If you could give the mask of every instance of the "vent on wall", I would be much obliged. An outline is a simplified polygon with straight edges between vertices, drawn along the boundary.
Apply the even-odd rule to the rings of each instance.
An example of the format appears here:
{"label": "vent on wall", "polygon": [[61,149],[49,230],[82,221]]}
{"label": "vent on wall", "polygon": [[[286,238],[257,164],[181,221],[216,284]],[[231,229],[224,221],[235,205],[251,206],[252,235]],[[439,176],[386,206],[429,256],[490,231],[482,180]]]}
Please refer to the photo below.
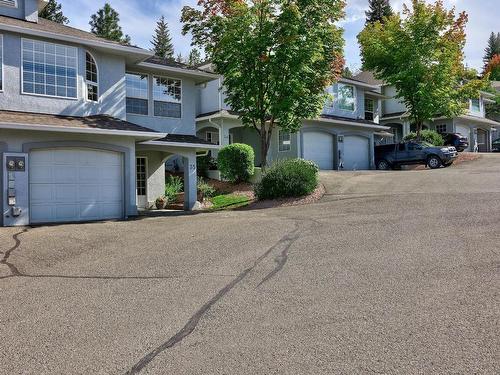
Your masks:
{"label": "vent on wall", "polygon": [[0,0],[0,6],[16,7],[17,7],[17,0]]}

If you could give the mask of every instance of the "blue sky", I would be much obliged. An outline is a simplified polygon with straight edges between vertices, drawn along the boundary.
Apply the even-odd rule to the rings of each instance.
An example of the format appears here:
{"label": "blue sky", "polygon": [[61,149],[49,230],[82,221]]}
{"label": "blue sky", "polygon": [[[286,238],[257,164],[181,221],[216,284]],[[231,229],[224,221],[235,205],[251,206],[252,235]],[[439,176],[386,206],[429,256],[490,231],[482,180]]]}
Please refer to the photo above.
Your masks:
{"label": "blue sky", "polygon": [[[176,52],[186,56],[190,49],[190,38],[181,35],[180,13],[183,6],[196,4],[198,0],[107,0],[120,14],[122,27],[125,33],[130,35],[134,44],[146,48],[150,48],[150,40],[157,20],[163,13],[168,21]],[[500,32],[500,0],[444,0],[448,7],[455,6],[458,12],[464,10],[469,14],[469,21],[467,29],[466,62],[470,67],[481,68],[483,52],[489,35],[491,31]],[[347,0],[346,17],[342,24],[345,31],[346,46],[345,55],[348,66],[355,69],[360,67],[359,49],[356,40],[356,36],[363,27],[365,17],[364,12],[367,7],[368,0]],[[104,5],[105,0],[59,0],[63,7],[64,14],[71,20],[69,25],[86,30],[90,29],[88,23],[91,15]],[[391,0],[391,4],[395,10],[400,11],[403,3],[410,0]]]}

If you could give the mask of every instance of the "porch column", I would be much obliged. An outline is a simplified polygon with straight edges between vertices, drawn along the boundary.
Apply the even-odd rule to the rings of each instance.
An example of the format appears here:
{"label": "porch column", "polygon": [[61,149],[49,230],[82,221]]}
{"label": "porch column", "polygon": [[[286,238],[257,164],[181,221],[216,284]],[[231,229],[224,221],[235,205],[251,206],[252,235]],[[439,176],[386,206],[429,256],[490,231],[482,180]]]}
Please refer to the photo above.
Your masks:
{"label": "porch column", "polygon": [[184,209],[190,211],[196,208],[197,198],[197,182],[196,159],[196,152],[193,151],[187,154],[183,157],[184,171]]}
{"label": "porch column", "polygon": [[403,138],[409,134],[410,132],[410,123],[409,121],[405,121],[403,124],[403,130],[402,128],[403,134]]}
{"label": "porch column", "polygon": [[222,123],[220,130],[220,145],[223,147],[227,145],[229,145],[229,128],[223,125]]}

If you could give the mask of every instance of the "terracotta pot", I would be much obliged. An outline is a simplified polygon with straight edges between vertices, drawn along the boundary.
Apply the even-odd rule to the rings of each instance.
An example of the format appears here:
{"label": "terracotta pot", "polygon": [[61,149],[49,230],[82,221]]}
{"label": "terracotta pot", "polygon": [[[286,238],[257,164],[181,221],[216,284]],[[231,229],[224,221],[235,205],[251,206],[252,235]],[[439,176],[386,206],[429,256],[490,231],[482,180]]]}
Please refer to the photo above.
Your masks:
{"label": "terracotta pot", "polygon": [[164,209],[167,203],[168,202],[164,199],[158,199],[155,201],[155,205],[157,209]]}

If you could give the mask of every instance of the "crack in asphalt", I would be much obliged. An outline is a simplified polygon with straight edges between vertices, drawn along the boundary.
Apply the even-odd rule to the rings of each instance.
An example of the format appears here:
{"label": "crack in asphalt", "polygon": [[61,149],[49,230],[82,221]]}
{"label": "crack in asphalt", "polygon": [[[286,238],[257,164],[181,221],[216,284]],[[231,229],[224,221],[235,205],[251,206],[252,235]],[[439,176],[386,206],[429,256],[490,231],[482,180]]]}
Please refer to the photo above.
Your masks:
{"label": "crack in asphalt", "polygon": [[0,261],[0,264],[5,264],[9,269],[11,273],[11,275],[5,276],[0,278],[1,279],[8,277],[18,276],[22,276],[22,274],[15,265],[9,262],[8,260],[13,251],[14,251],[19,248],[21,244],[21,240],[19,238],[20,235],[27,232],[29,230],[26,228],[21,231],[14,234],[12,237],[15,242],[15,244],[9,249],[4,253],[4,255]]}
{"label": "crack in asphalt", "polygon": [[[295,223],[295,229],[285,235],[255,260],[252,266],[242,271],[237,277],[227,284],[214,296],[192,315],[184,326],[175,334],[166,341],[148,353],[132,366],[133,367],[124,374],[129,375],[137,374],[146,366],[154,360],[154,358],[166,350],[174,346],[186,338],[193,332],[204,315],[219,301],[236,286],[270,254],[275,249],[285,242],[290,242],[290,236],[297,235],[299,229],[297,221]],[[286,262],[285,262],[271,277],[278,272],[283,267]],[[292,242],[285,247],[291,247]]]}

